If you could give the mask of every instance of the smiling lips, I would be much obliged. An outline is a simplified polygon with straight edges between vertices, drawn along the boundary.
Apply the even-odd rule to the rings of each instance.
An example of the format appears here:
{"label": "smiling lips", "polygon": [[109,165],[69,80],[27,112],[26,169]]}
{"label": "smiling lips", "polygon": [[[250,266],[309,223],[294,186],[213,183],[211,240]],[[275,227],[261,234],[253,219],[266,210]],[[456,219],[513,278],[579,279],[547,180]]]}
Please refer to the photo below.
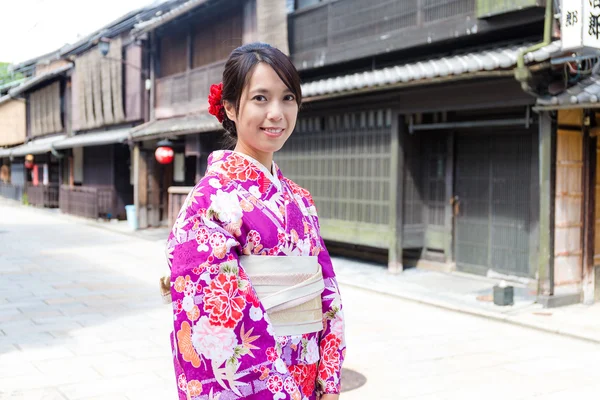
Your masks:
{"label": "smiling lips", "polygon": [[284,131],[284,129],[282,128],[268,128],[262,127],[261,130],[267,134],[269,136],[274,137],[278,137],[282,135]]}

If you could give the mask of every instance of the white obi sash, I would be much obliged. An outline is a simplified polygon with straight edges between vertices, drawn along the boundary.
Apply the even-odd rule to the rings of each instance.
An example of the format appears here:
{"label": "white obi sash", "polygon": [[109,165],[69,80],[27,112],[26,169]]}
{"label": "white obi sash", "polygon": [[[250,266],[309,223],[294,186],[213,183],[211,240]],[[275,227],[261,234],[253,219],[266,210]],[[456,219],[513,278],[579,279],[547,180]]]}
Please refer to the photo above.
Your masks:
{"label": "white obi sash", "polygon": [[[324,289],[324,284],[321,267],[316,256],[261,256],[252,255],[239,257],[240,263],[245,270],[272,324],[276,336],[301,335],[307,333],[319,332],[323,329],[322,318],[322,304],[321,295]],[[170,276],[166,275],[160,279],[161,293],[163,300],[166,304],[171,304]]]}
{"label": "white obi sash", "polygon": [[251,283],[268,315],[276,336],[298,335],[321,331],[323,327],[322,318],[322,305],[321,294],[324,289],[324,284],[321,267],[316,256],[240,256],[240,263],[248,275]]}

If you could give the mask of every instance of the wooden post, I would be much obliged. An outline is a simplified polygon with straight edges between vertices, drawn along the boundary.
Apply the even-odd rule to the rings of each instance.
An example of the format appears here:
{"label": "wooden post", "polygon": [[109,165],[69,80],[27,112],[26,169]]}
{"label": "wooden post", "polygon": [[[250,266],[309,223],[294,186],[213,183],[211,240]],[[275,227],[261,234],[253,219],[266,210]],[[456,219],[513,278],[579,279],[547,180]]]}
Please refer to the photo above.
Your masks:
{"label": "wooden post", "polygon": [[200,134],[196,134],[196,167],[195,182],[196,184],[201,180],[203,175],[202,166],[202,146],[200,138]]}
{"label": "wooden post", "polygon": [[540,200],[539,209],[540,213],[539,222],[539,239],[538,272],[539,277],[538,286],[538,295],[553,295],[553,283],[554,265],[553,261],[554,235],[554,205],[553,207],[554,200],[552,172],[553,156],[553,130],[551,118],[548,112],[541,112],[539,118],[539,180]]}
{"label": "wooden post", "polygon": [[445,252],[445,260],[446,264],[451,265],[451,270],[455,269],[453,250],[454,228],[454,147],[455,133],[452,132],[447,135],[447,145],[445,171],[445,192],[447,201],[445,207],[445,218],[446,240],[444,252]]}
{"label": "wooden post", "polygon": [[72,107],[73,102],[72,85],[71,80],[68,80],[65,84],[64,94],[63,98],[65,103],[64,112],[62,116],[64,123],[64,131],[68,136],[72,135],[73,115],[73,105]]}
{"label": "wooden post", "polygon": [[391,273],[399,273],[403,271],[403,209],[404,197],[403,193],[404,183],[404,143],[405,127],[404,118],[394,110],[392,111],[391,134],[391,160],[390,183],[390,243],[388,255],[388,271]]}
{"label": "wooden post", "polygon": [[600,201],[600,141],[598,138],[598,132],[600,128],[595,128],[591,134],[593,135],[592,146],[594,151],[592,164],[594,179],[594,185],[592,207],[594,211],[594,235],[593,239],[594,245],[593,267],[594,295],[594,301],[600,301],[600,215],[596,211],[598,208],[597,202]]}
{"label": "wooden post", "polygon": [[192,25],[189,25],[187,30],[186,51],[186,79],[188,83],[187,88],[188,91],[187,96],[187,101],[190,102],[192,101],[192,96],[191,71],[193,63],[193,42]]}
{"label": "wooden post", "polygon": [[69,186],[72,187],[74,186],[74,155],[73,157],[72,155],[68,157],[69,169]]}
{"label": "wooden post", "polygon": [[538,268],[538,260],[539,250],[538,246],[539,236],[539,219],[540,211],[539,207],[540,203],[539,170],[540,172],[539,164],[540,160],[539,151],[540,135],[538,127],[535,124],[531,131],[531,146],[532,150],[530,179],[531,183],[529,194],[530,196],[530,203],[529,205],[531,214],[529,232],[529,268],[528,270],[534,277]]}
{"label": "wooden post", "polygon": [[583,268],[582,281],[583,303],[590,305],[594,303],[595,297],[594,249],[595,212],[594,207],[595,203],[596,157],[596,139],[590,137],[589,125],[584,127],[583,148],[583,157],[584,161],[583,174],[583,191],[584,195],[583,224]]}
{"label": "wooden post", "polygon": [[148,227],[147,206],[148,193],[147,176],[148,173],[146,160],[140,148],[140,144],[138,143],[134,145],[133,154],[134,178],[134,201],[137,217],[138,226],[140,229]]}
{"label": "wooden post", "polygon": [[164,167],[163,169],[153,157],[147,161],[148,163],[147,173],[146,175],[148,180],[147,182],[148,194],[147,198],[148,202],[148,225],[154,227],[160,226],[161,220],[160,221],[161,199],[160,184],[161,170],[164,174]]}
{"label": "wooden post", "polygon": [[156,78],[158,61],[159,55],[157,50],[156,35],[155,31],[150,32],[150,58],[149,62],[150,72],[150,76],[149,78],[151,82],[149,94],[149,116],[150,120],[155,120],[155,107],[156,85]]}

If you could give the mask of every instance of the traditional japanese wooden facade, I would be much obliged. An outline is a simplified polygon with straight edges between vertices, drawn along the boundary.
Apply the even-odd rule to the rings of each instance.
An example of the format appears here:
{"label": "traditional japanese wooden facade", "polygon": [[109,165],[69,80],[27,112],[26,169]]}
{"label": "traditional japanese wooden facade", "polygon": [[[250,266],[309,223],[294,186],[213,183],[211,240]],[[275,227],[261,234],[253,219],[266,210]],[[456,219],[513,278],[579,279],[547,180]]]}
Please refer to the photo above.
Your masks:
{"label": "traditional japanese wooden facade", "polygon": [[33,81],[39,83],[46,80],[42,73],[35,70],[36,63],[43,62],[47,73],[65,65],[57,65],[53,52],[22,63],[13,67],[20,78],[0,86],[0,196],[10,198],[21,202],[27,186],[27,171],[23,162],[23,157],[10,156],[13,149],[31,140],[30,129],[28,129],[28,104],[23,89]]}
{"label": "traditional japanese wooden facade", "polygon": [[13,99],[6,95],[0,98],[0,196],[16,200],[21,200],[25,182],[24,165],[14,163],[14,168],[9,156],[9,152],[6,148],[21,144],[26,141],[26,104],[24,100],[20,99]]}
{"label": "traditional japanese wooden facade", "polygon": [[59,163],[59,155],[51,153],[50,142],[63,138],[65,134],[65,122],[68,118],[68,110],[65,109],[68,75],[72,67],[70,62],[42,59],[36,61],[43,64],[45,68],[41,71],[35,70],[30,78],[8,92],[8,96],[14,101],[21,102],[25,107],[25,131],[24,144],[3,150],[10,160],[11,184],[21,188],[12,190],[12,198],[20,201],[19,195],[24,196],[23,200],[32,205],[44,207],[58,207]]}
{"label": "traditional japanese wooden facade", "polygon": [[[62,212],[95,218],[126,218],[125,206],[133,202],[133,190],[130,177],[130,150],[126,142],[129,128],[143,121],[143,111],[144,95],[141,73],[141,46],[134,44],[124,44],[122,38],[127,34],[113,35],[109,33],[102,37],[110,47],[104,55],[100,50],[98,44],[68,50],[62,55],[74,60],[75,68],[71,78],[71,92],[72,128],[71,135],[62,141],[55,143],[55,147],[65,155],[65,161],[62,173],[64,178],[60,191],[60,204]],[[126,63],[132,63],[133,67],[129,67]]]}
{"label": "traditional japanese wooden facade", "polygon": [[21,99],[13,99],[6,95],[0,102],[0,130],[2,134],[0,137],[0,146],[7,147],[24,143],[26,136],[26,103]]}
{"label": "traditional japanese wooden facade", "polygon": [[[177,204],[203,174],[208,154],[221,146],[219,133],[221,128],[216,119],[208,114],[208,92],[211,84],[220,82],[225,62],[231,51],[242,44],[260,40],[272,42],[287,53],[287,31],[285,3],[281,1],[249,0],[230,0],[226,1],[185,2],[182,6],[143,25],[134,33],[134,37],[149,37],[149,54],[153,55],[150,62],[150,75],[153,81],[150,100],[150,121],[131,133],[136,145],[134,153],[135,174],[137,178],[135,203],[137,208],[140,228],[168,224],[170,209],[173,214],[173,203]],[[174,142],[175,160],[172,164],[159,165],[154,157],[154,152],[160,139],[169,139]],[[187,189],[173,189],[169,187],[187,187]]]}
{"label": "traditional japanese wooden facade", "polygon": [[[551,72],[549,60],[560,46],[548,40],[532,52],[527,49],[542,39],[546,1],[528,0],[498,2],[489,0],[415,1],[374,0],[296,1],[293,9],[276,0],[182,1],[164,12],[102,38],[96,36],[62,54],[75,66],[65,76],[64,96],[71,118],[27,125],[26,140],[50,134],[48,125],[68,135],[51,146],[63,157],[59,178],[64,185],[65,205],[78,196],[96,196],[108,186],[116,193],[130,193],[109,204],[136,204],[139,228],[169,224],[190,187],[202,177],[209,152],[221,147],[219,123],[206,112],[209,86],[220,81],[225,60],[232,49],[244,43],[266,40],[289,54],[302,76],[304,101],[295,133],[275,159],[288,177],[310,190],[319,210],[323,237],[331,243],[387,254],[390,271],[397,272],[414,265],[449,271],[455,270],[528,283],[547,306],[597,298],[599,291],[595,278],[600,251],[596,234],[596,170],[595,107],[588,104],[570,112],[565,106],[555,115],[549,104],[540,104],[531,93],[544,85]],[[159,141],[169,139],[176,155],[173,164],[160,165],[153,155]],[[526,93],[513,71],[520,56],[532,75]],[[108,215],[106,199],[90,211],[72,211]],[[99,52],[99,38],[111,41],[105,56]]]}
{"label": "traditional japanese wooden facade", "polygon": [[[124,175],[121,166],[127,167],[129,151],[126,146],[118,151],[113,148],[116,138],[109,135],[109,140],[86,135],[86,129],[99,128],[126,123],[122,101],[123,92],[121,57],[122,51],[119,40],[113,47],[111,60],[92,59],[94,53],[88,52],[89,57],[83,56],[77,67],[61,53],[55,61],[39,60],[32,78],[10,91],[10,96],[21,99],[26,105],[26,144],[5,150],[13,161],[13,171],[24,171],[25,176],[21,179],[28,204],[46,207],[60,207],[63,212],[89,217],[124,217],[124,204],[132,201],[132,191],[130,186],[128,197],[126,185],[118,185],[117,180],[129,176],[128,169]],[[29,170],[14,167],[25,165],[25,157],[30,159],[33,165],[28,165]],[[140,120],[141,98],[137,107],[138,111],[131,119]],[[101,210],[93,213],[79,211],[87,208]],[[106,148],[86,148],[104,143]],[[97,192],[103,193],[96,196],[89,195]],[[103,207],[97,207],[98,203],[104,203]],[[89,185],[88,189],[79,187]]]}
{"label": "traditional japanese wooden facade", "polygon": [[[538,158],[540,119],[530,111],[536,99],[524,92],[512,74],[518,57],[530,44],[540,39],[544,24],[544,9],[539,1],[505,2],[500,8],[497,2],[462,0],[439,3],[341,0],[328,2],[299,2],[287,17],[290,56],[302,74],[305,101],[295,133],[276,158],[287,175],[311,191],[320,211],[323,236],[333,242],[388,252],[390,270],[397,271],[414,264],[505,277],[535,284],[539,254],[537,250],[539,231]],[[160,224],[169,205],[156,193],[165,191],[168,182],[157,174],[152,155],[157,139],[179,137],[179,149],[196,160],[179,164],[195,170],[175,185],[189,186],[202,174],[202,160],[216,145],[200,132],[219,130],[202,116],[210,83],[218,82],[227,53],[242,42],[260,39],[260,19],[253,23],[252,10],[269,2],[250,2],[207,3],[164,16],[142,28],[136,35],[149,35],[155,61],[151,63],[155,91],[151,97],[151,122],[133,133],[139,151],[137,202],[142,226]],[[216,44],[206,31],[221,32],[228,28],[196,30],[203,18],[237,26],[228,29],[242,41],[221,39],[227,50]],[[532,69],[544,70],[553,46],[525,59]],[[185,189],[171,189],[171,197],[181,196]],[[154,171],[146,181],[141,171]]]}
{"label": "traditional japanese wooden facade", "polygon": [[[288,175],[312,192],[321,214],[323,235],[331,241],[387,250],[390,270],[399,272],[406,265],[427,265],[442,269],[535,279],[538,197],[534,188],[537,182],[537,119],[530,111],[535,99],[522,91],[512,72],[519,53],[527,47],[518,37],[542,35],[544,10],[538,2],[504,2],[504,8],[493,9],[493,2],[466,0],[446,2],[345,1],[311,3],[294,11],[289,18],[291,56],[303,77],[305,102],[297,131],[277,158]],[[503,43],[490,40],[494,35],[503,37]]]}
{"label": "traditional japanese wooden facade", "polygon": [[[277,158],[280,165],[296,181],[310,190],[319,208],[323,235],[332,241],[388,250],[392,262],[394,250],[398,256],[389,268],[402,268],[401,260],[414,266],[415,257],[445,270],[457,269],[486,275],[491,270],[499,274],[531,278],[535,276],[537,213],[537,119],[529,110],[535,100],[523,92],[509,73],[504,77],[473,82],[465,81],[379,94],[332,98],[319,104],[307,102],[297,130]],[[456,92],[472,94],[457,99]],[[430,98],[438,99],[433,107]],[[356,107],[367,103],[369,107]]]}
{"label": "traditional japanese wooden facade", "polygon": [[181,1],[153,5],[132,11],[73,45],[61,51],[61,57],[72,60],[75,66],[72,76],[70,105],[72,116],[70,134],[64,140],[54,143],[54,147],[64,155],[66,161],[62,173],[64,178],[61,188],[61,208],[66,212],[91,217],[126,218],[125,206],[134,202],[131,131],[134,127],[148,121],[150,116],[149,99],[150,80],[149,55],[146,51],[146,38],[134,38],[130,34],[136,24],[143,23],[180,5]]}
{"label": "traditional japanese wooden facade", "polygon": [[564,304],[582,301],[588,305],[600,299],[600,147],[598,139],[600,120],[598,107],[593,98],[600,93],[597,75],[579,81],[561,94],[544,96],[538,99],[536,108],[540,114],[545,116],[547,123],[545,147],[546,157],[542,167],[546,174],[546,181],[543,191],[548,193],[549,200],[545,208],[548,233],[544,245],[539,247],[544,256],[544,291]]}
{"label": "traditional japanese wooden facade", "polygon": [[[491,9],[500,2],[457,1],[434,4],[403,2],[370,2],[338,1],[301,8],[290,16],[290,47],[292,56],[305,79],[303,87],[306,101],[297,131],[278,157],[279,165],[300,184],[310,189],[320,210],[324,237],[333,241],[387,249],[390,270],[399,271],[408,264],[469,272],[529,283],[538,293],[538,302],[550,307],[582,301],[589,303],[600,298],[600,285],[596,281],[599,235],[595,236],[597,176],[594,99],[600,95],[600,87],[593,78],[542,105],[547,110],[561,109],[558,113],[534,112],[536,93],[547,91],[552,73],[548,66],[552,55],[560,56],[560,43],[548,41],[529,54],[528,44],[518,41],[519,34],[539,43],[544,26],[542,14],[553,15],[535,1],[517,13],[518,2],[503,2],[504,9]],[[520,53],[531,75],[526,86],[514,79],[512,72]],[[369,22],[378,11],[384,12],[390,26]],[[574,94],[584,103],[572,112]],[[459,36],[466,20],[468,40]],[[495,35],[502,36],[504,43],[489,39]],[[511,19],[502,16],[512,8]],[[452,41],[447,34],[456,28]]]}
{"label": "traditional japanese wooden facade", "polygon": [[[147,78],[147,60],[142,52],[143,44],[141,40],[134,40],[128,35],[134,25],[155,16],[156,12],[167,11],[177,4],[172,3],[146,7],[129,13],[72,45],[63,48],[47,57],[16,66],[33,72],[31,78],[10,93],[13,97],[22,93],[27,112],[27,143],[21,146],[3,150],[11,158],[23,163],[23,156],[32,155],[48,164],[50,168],[43,170],[43,186],[53,189],[51,197],[37,186],[38,179],[28,178],[30,185],[26,184],[30,202],[46,206],[59,206],[63,212],[94,218],[125,218],[125,205],[133,203],[130,149],[128,145],[129,130],[148,119],[148,97],[145,82]],[[31,175],[37,175],[35,167]]]}

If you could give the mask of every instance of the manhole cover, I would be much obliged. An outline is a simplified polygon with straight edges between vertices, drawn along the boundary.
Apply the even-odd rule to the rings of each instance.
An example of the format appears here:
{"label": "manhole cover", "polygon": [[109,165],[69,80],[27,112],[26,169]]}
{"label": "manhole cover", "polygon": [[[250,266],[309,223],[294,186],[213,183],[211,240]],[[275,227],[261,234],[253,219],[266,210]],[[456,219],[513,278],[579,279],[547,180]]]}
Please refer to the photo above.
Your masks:
{"label": "manhole cover", "polygon": [[341,377],[341,392],[345,392],[353,390],[358,388],[364,385],[367,380],[365,376],[353,370],[344,368],[343,367]]}

